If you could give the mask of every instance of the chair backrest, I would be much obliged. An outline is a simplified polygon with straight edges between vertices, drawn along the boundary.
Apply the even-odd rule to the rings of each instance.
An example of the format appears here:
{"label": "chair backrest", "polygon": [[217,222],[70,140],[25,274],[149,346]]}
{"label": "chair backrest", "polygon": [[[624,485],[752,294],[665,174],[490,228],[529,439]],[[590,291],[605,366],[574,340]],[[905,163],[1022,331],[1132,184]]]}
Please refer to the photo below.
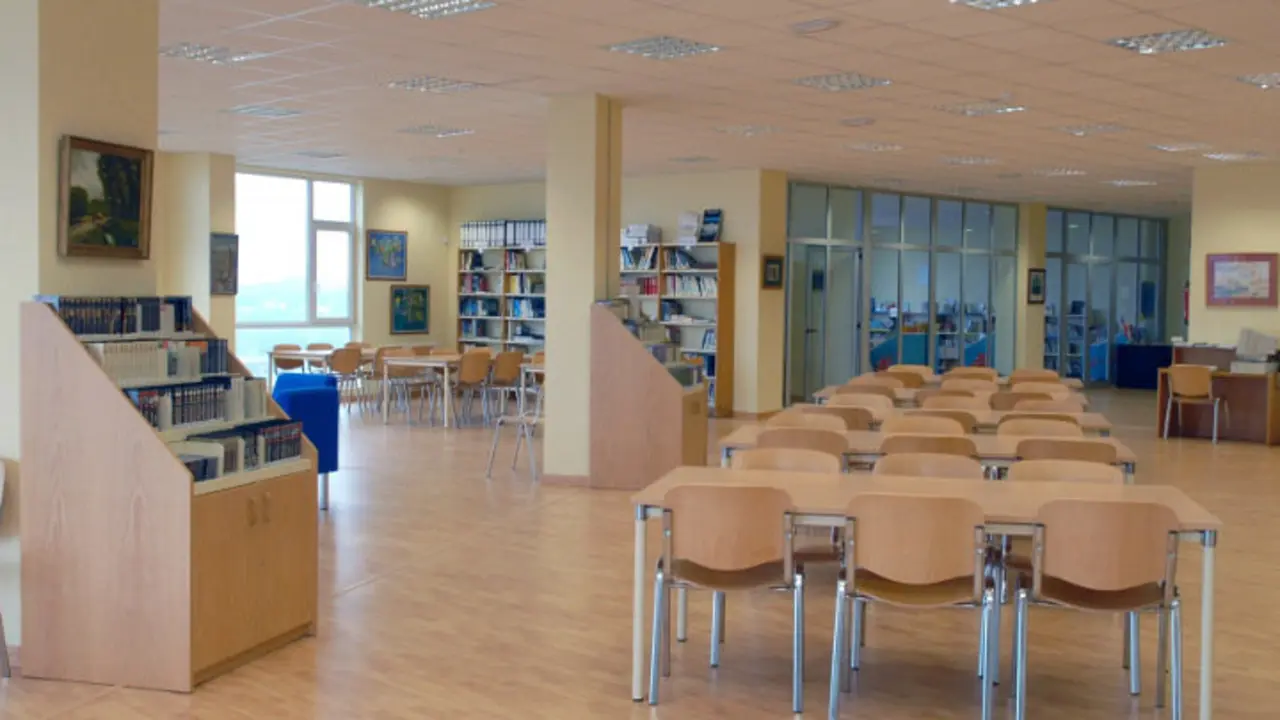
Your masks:
{"label": "chair backrest", "polygon": [[797,409],[790,409],[770,417],[765,423],[765,427],[772,428],[788,427],[811,428],[823,429],[843,433],[848,429],[843,417],[828,414],[812,413]]}
{"label": "chair backrest", "polygon": [[1053,419],[1042,416],[1034,417],[1006,417],[1001,420],[997,428],[997,435],[1006,436],[1057,437],[1066,437],[1083,438],[1084,434],[1079,425],[1070,419]]}
{"label": "chair backrest", "polygon": [[1032,412],[1018,410],[1005,411],[1000,419],[1000,423],[1024,418],[1035,419],[1051,420],[1068,423],[1077,426],[1081,426],[1080,415],[1076,413]]}
{"label": "chair backrest", "polygon": [[819,451],[843,460],[844,455],[848,449],[848,440],[846,434],[829,430],[814,428],[775,427],[762,430],[757,436],[756,447],[763,448],[792,448]]}
{"label": "chair backrest", "polygon": [[963,379],[961,378],[986,380],[994,383],[998,377],[998,373],[996,369],[987,367],[982,367],[970,366],[968,367],[956,367],[949,370],[945,373],[944,378],[951,379]]}
{"label": "chair backrest", "polygon": [[1062,413],[1084,413],[1084,405],[1078,400],[1071,398],[1062,398],[1064,399],[1040,400],[1028,399],[1018,400],[1014,405],[1013,409],[1019,411],[1051,412]]}
{"label": "chair backrest", "polygon": [[1205,398],[1212,397],[1212,368],[1203,365],[1173,364],[1167,370],[1171,393],[1176,397],[1193,398]]}
{"label": "chair backrest", "polygon": [[414,345],[411,349],[415,356],[429,356],[433,354],[434,350],[434,346],[428,345]]}
{"label": "chair backrest", "polygon": [[891,378],[899,380],[904,388],[921,388],[924,384],[924,378],[920,373],[909,370],[896,370],[891,369],[877,373],[878,377]]}
{"label": "chair backrest", "polygon": [[533,354],[532,359],[532,363],[537,364],[544,364],[546,359],[546,355],[545,351],[538,351]]}
{"label": "chair backrest", "polygon": [[891,372],[911,372],[917,374],[923,379],[929,379],[933,377],[934,373],[933,369],[929,365],[915,364],[893,364],[886,369]]}
{"label": "chair backrest", "polygon": [[[333,350],[334,346],[330,343],[308,343],[305,350],[314,351],[325,350],[323,351]],[[312,360],[308,363],[310,367],[316,368],[324,367],[326,361],[320,360]]]}
{"label": "chair backrest", "polygon": [[875,422],[876,417],[871,410],[865,407],[832,405],[811,405],[803,406],[802,410],[807,413],[838,416],[844,420],[846,430],[869,430]]}
{"label": "chair backrest", "polygon": [[[422,368],[398,366],[392,365],[386,367],[388,377],[393,378],[409,378],[421,376],[424,373]],[[412,349],[401,347],[391,347],[382,349],[386,351],[382,353],[382,358],[384,362],[388,358],[401,358],[414,357],[415,354]]]}
{"label": "chair backrest", "polygon": [[1054,400],[1052,396],[1042,393],[1012,392],[997,392],[989,397],[990,407],[994,410],[1002,410],[1006,411],[1011,410],[1020,402],[1028,400]]}
{"label": "chair backrest", "polygon": [[1047,459],[1029,459],[1016,462],[1009,466],[1007,477],[1008,481],[1064,481],[1120,485],[1124,483],[1124,474],[1117,466],[1081,460]]}
{"label": "chair backrest", "polygon": [[962,396],[956,395],[932,395],[927,397],[921,402],[917,399],[922,408],[933,410],[990,410],[989,400],[984,396],[980,398],[967,394]]}
{"label": "chair backrest", "polygon": [[364,342],[352,340],[344,344],[344,348],[350,348],[361,349],[366,346]]}
{"label": "chair backrest", "polygon": [[885,373],[877,372],[856,377],[848,381],[844,386],[879,386],[891,389],[903,388],[905,385],[901,379]]}
{"label": "chair backrest", "polygon": [[982,592],[985,561],[982,536],[984,521],[983,509],[968,499],[888,493],[868,493],[856,495],[845,512],[854,522],[853,555],[847,562],[854,570],[855,587],[857,570],[865,570],[895,582],[913,585],[930,585],[968,576],[975,578],[975,598]]}
{"label": "chair backrest", "polygon": [[1061,383],[1062,379],[1056,370],[1042,369],[1022,368],[1016,369],[1009,376],[1010,385],[1023,382],[1054,382]]}
{"label": "chair backrest", "polygon": [[436,355],[453,355],[458,354],[456,347],[434,347],[431,354]]}
{"label": "chair backrest", "polygon": [[977,449],[973,440],[969,437],[961,435],[934,435],[897,434],[884,437],[881,443],[880,450],[882,455],[905,453],[933,453],[958,455],[966,457],[977,457]]}
{"label": "chair backrest", "polygon": [[978,421],[973,412],[968,410],[927,408],[908,412],[910,416],[921,417],[934,417],[951,419],[961,424],[965,434],[972,434],[977,431]]}
{"label": "chair backrest", "polygon": [[664,499],[665,519],[670,530],[670,550],[673,558],[688,561],[712,570],[727,572],[744,570],[783,560],[786,549],[785,532],[791,501],[787,493],[777,488],[708,485],[677,487],[667,492]]}
{"label": "chair backrest", "polygon": [[872,474],[881,475],[893,475],[982,480],[986,477],[983,467],[973,458],[959,455],[934,453],[897,453],[880,457],[875,464]]}
{"label": "chair backrest", "polygon": [[328,357],[328,367],[331,372],[340,375],[353,375],[358,371],[362,363],[361,349],[345,347],[331,352]]}
{"label": "chair backrest", "polygon": [[1118,458],[1116,447],[1113,443],[1102,439],[1050,438],[1029,438],[1018,442],[1017,455],[1020,460],[1073,460],[1112,465],[1116,463]]}
{"label": "chair backrest", "polygon": [[[275,358],[274,363],[277,370],[288,370],[301,368],[305,363],[301,360],[295,359]],[[273,352],[292,351],[299,351],[303,349],[299,344],[277,344],[272,347]]]}
{"label": "chair backrest", "polygon": [[462,355],[458,365],[457,383],[464,385],[475,385],[483,382],[488,376],[491,364],[490,351],[486,348],[467,350]]}
{"label": "chair backrest", "polygon": [[945,390],[964,390],[976,393],[997,393],[998,387],[994,381],[974,378],[967,378],[965,377],[953,378],[948,377],[943,379],[940,387]]}
{"label": "chair backrest", "polygon": [[[834,407],[859,407],[874,410],[892,410],[896,404],[894,398],[879,392],[873,392],[867,388],[850,388],[846,386],[828,399],[827,405]],[[893,390],[883,389],[892,395]],[[881,390],[879,387],[874,390]]]}
{"label": "chair backrest", "polygon": [[[1038,546],[1033,553],[1033,575],[1043,574],[1078,586],[1097,591],[1117,591],[1165,581],[1172,588],[1176,564],[1176,539],[1170,537],[1178,528],[1177,516],[1169,507],[1153,503],[1062,499],[1048,502],[1040,508],[1036,518],[1043,529],[1037,531]],[[1036,567],[1035,558],[1043,553],[1042,562]]]}
{"label": "chair backrest", "polygon": [[1029,393],[1039,393],[1047,395],[1055,399],[1065,399],[1071,397],[1072,391],[1060,382],[1020,382],[1011,384],[1010,388],[1012,392]]}
{"label": "chair backrest", "polygon": [[881,426],[881,431],[887,434],[904,433],[950,435],[966,435],[965,428],[961,421],[953,418],[924,415],[916,413],[905,415],[897,415],[886,419]]}
{"label": "chair backrest", "polygon": [[894,388],[879,384],[869,383],[847,384],[836,389],[832,397],[843,395],[878,395],[888,399],[891,407],[897,396]]}
{"label": "chair backrest", "polygon": [[524,352],[514,351],[499,352],[493,361],[492,383],[503,385],[511,385],[518,384],[520,377],[521,367],[525,360]]}
{"label": "chair backrest", "polygon": [[797,472],[825,473],[832,474],[842,472],[842,462],[838,457],[821,451],[799,448],[758,448],[741,449],[733,453],[730,466],[734,469],[745,470],[775,470]]}

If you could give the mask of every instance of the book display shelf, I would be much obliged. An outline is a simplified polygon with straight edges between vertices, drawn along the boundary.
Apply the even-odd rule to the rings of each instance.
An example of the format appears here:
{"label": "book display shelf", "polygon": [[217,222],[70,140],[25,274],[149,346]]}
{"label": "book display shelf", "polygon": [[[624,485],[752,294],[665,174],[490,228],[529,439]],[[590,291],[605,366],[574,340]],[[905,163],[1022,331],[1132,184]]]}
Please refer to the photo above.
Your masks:
{"label": "book display shelf", "polygon": [[465,222],[461,227],[459,257],[458,338],[461,348],[487,347],[534,352],[545,345],[547,252],[546,254],[546,220],[513,221],[512,220]]}
{"label": "book display shelf", "polygon": [[736,247],[719,239],[723,215],[717,210],[681,213],[678,236],[673,240],[664,240],[658,227],[650,225],[632,225],[623,229],[620,258],[623,287],[632,286],[640,301],[641,312],[666,327],[668,340],[679,345],[682,359],[699,362],[703,365],[709,388],[708,403],[714,416],[728,417],[733,415],[733,382],[734,308]]}
{"label": "book display shelf", "polygon": [[77,298],[42,297],[21,307],[22,538],[23,673],[30,677],[182,692],[298,638],[315,632],[318,594],[316,450],[270,398],[262,381],[253,377],[191,308],[190,298]]}

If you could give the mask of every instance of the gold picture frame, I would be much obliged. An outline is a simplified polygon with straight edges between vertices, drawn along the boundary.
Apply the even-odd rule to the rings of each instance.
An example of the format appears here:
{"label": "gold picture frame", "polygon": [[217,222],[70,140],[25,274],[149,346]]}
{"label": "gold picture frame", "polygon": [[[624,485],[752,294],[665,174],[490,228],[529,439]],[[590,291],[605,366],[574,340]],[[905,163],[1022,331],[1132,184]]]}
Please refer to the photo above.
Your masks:
{"label": "gold picture frame", "polygon": [[60,147],[59,202],[59,252],[60,256],[130,259],[148,259],[150,255],[151,207],[154,153],[150,150],[72,136],[63,136]]}

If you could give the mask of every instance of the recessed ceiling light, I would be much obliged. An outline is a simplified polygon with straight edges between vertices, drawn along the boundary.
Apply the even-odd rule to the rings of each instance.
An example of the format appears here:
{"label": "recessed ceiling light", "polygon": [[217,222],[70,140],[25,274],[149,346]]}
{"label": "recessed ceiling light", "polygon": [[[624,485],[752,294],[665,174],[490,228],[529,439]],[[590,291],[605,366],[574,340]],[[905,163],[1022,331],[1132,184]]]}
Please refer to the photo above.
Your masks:
{"label": "recessed ceiling light", "polygon": [[368,7],[404,13],[426,20],[437,19],[496,7],[497,3],[490,0],[353,0],[357,4]]}
{"label": "recessed ceiling light", "polygon": [[674,157],[669,160],[674,163],[691,164],[714,162],[714,158],[707,156],[695,155],[693,156],[688,156]]}
{"label": "recessed ceiling light", "polygon": [[1153,149],[1165,152],[1173,153],[1199,151],[1208,149],[1210,145],[1206,143],[1201,143],[1189,142],[1185,143],[1157,144],[1149,146]]}
{"label": "recessed ceiling light", "polygon": [[475,130],[462,128],[455,128],[432,124],[425,124],[423,125],[410,127],[401,129],[399,132],[409,134],[427,135],[439,138],[445,138],[469,135],[474,134]]}
{"label": "recessed ceiling light", "polygon": [[1063,177],[1082,176],[1087,175],[1086,171],[1080,169],[1064,167],[1052,168],[1038,169],[1034,171],[1034,174],[1045,177]]}
{"label": "recessed ceiling light", "polygon": [[941,161],[945,164],[967,166],[982,166],[999,164],[999,160],[995,158],[982,156],[955,156],[951,157],[943,157]]}
{"label": "recessed ceiling light", "polygon": [[303,112],[299,110],[270,105],[254,105],[253,104],[236,106],[225,111],[230,113],[262,118],[275,119],[299,116]]}
{"label": "recessed ceiling light", "polygon": [[265,57],[267,53],[236,51],[224,46],[212,46],[187,42],[182,42],[177,44],[160,47],[159,56],[199,61],[217,65],[228,65],[240,63]]}
{"label": "recessed ceiling light", "polygon": [[1237,78],[1240,82],[1252,85],[1264,90],[1268,90],[1280,86],[1280,73],[1264,73],[1241,76]]}
{"label": "recessed ceiling light", "polygon": [[803,77],[794,81],[797,85],[830,92],[857,90],[891,85],[892,81],[888,79],[873,77],[854,72],[832,74]]}
{"label": "recessed ceiling light", "polygon": [[456,80],[437,76],[424,75],[416,77],[393,81],[387,84],[388,88],[394,89],[442,94],[451,94],[475,89],[481,86],[477,83]]}
{"label": "recessed ceiling light", "polygon": [[838,20],[827,18],[818,18],[794,23],[790,27],[791,31],[798,35],[811,35],[833,29],[840,24]]}
{"label": "recessed ceiling light", "polygon": [[1117,187],[1138,187],[1153,186],[1157,185],[1156,181],[1129,179],[1116,179],[1104,181],[1104,183]]}
{"label": "recessed ceiling light", "polygon": [[1011,102],[1005,98],[939,106],[938,109],[949,113],[969,117],[979,117],[984,116],[1015,113],[1025,111],[1026,107]]}
{"label": "recessed ceiling light", "polygon": [[1146,55],[1170,52],[1181,52],[1214,48],[1226,45],[1227,40],[1200,29],[1181,29],[1166,32],[1116,38],[1106,41],[1111,45]]}
{"label": "recessed ceiling light", "polygon": [[1079,137],[1086,137],[1094,135],[1114,133],[1126,131],[1128,128],[1119,124],[1096,123],[1060,127],[1058,130]]}
{"label": "recessed ceiling light", "polygon": [[844,118],[839,122],[846,127],[866,127],[872,125],[876,122],[875,118],[866,116],[859,116],[857,117]]}
{"label": "recessed ceiling light", "polygon": [[345,157],[344,153],[329,151],[324,151],[315,150],[311,151],[298,151],[296,155],[313,159],[324,160],[330,160]]}
{"label": "recessed ceiling light", "polygon": [[848,150],[864,152],[894,152],[903,150],[904,146],[900,144],[869,141],[846,144],[844,147]]}
{"label": "recessed ceiling light", "polygon": [[1237,162],[1263,159],[1265,157],[1263,153],[1252,151],[1247,152],[1221,152],[1207,153],[1202,156],[1208,159],[1224,162]]}
{"label": "recessed ceiling light", "polygon": [[1035,4],[1042,0],[951,0],[951,4],[962,4],[982,10],[994,10]]}
{"label": "recessed ceiling light", "polygon": [[610,45],[604,48],[610,51],[637,55],[651,59],[668,60],[718,52],[723,48],[718,46],[670,36],[656,36]]}
{"label": "recessed ceiling light", "polygon": [[777,131],[775,127],[767,125],[732,125],[714,128],[716,132],[745,137],[754,137],[773,133]]}

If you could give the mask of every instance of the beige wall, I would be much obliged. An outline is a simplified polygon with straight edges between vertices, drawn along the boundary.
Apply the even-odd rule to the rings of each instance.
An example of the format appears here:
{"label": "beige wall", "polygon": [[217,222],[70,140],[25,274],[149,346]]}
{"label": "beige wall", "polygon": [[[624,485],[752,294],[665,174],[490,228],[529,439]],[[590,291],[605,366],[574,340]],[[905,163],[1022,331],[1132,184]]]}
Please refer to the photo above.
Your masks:
{"label": "beige wall", "polygon": [[1017,272],[1018,276],[1016,305],[1017,309],[1017,319],[1016,368],[1042,368],[1044,364],[1045,320],[1045,304],[1031,305],[1027,303],[1028,283],[1028,270],[1032,268],[1045,268],[1047,207],[1039,203],[1023,203],[1019,208]]}
{"label": "beige wall", "polygon": [[[415,183],[365,179],[362,183],[362,222],[358,243],[359,329],[361,340],[377,344],[431,342],[444,346],[456,342],[456,265],[450,245],[449,190],[445,187]],[[365,281],[365,259],[364,232],[370,229],[408,232],[406,284],[430,285],[430,334],[423,335],[392,336],[390,332],[390,288],[396,281]]]}
{"label": "beige wall", "polygon": [[1280,251],[1276,230],[1280,225],[1280,165],[1245,165],[1196,168],[1194,179],[1190,258],[1190,326],[1188,336],[1190,341],[1235,344],[1240,329],[1248,327],[1272,335],[1280,335],[1280,316],[1275,308],[1208,308],[1205,304],[1205,271],[1206,255]]}
{"label": "beige wall", "polygon": [[1186,326],[1183,321],[1183,285],[1190,279],[1191,249],[1191,214],[1169,218],[1167,237],[1165,247],[1165,277],[1164,281],[1165,303],[1165,339],[1169,340],[1173,337],[1186,337]]}

